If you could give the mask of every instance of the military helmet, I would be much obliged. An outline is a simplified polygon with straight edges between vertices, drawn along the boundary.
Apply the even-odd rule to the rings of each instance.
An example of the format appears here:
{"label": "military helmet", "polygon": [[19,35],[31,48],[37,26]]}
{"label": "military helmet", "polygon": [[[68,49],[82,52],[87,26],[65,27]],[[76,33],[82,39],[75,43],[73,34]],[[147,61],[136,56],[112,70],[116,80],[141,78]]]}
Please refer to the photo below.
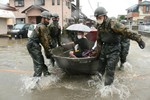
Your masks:
{"label": "military helmet", "polygon": [[80,20],[77,22],[82,23],[84,22],[84,19],[78,19]]}
{"label": "military helmet", "polygon": [[51,19],[51,15],[52,16],[50,12],[46,11],[44,11],[41,13],[41,17],[48,18],[46,19]]}
{"label": "military helmet", "polygon": [[73,17],[69,17],[71,18],[68,18],[68,23],[72,24],[75,23],[75,19]]}
{"label": "military helmet", "polygon": [[107,13],[106,9],[103,7],[99,7],[95,10],[94,15],[96,17],[106,15]]}
{"label": "military helmet", "polygon": [[54,18],[59,18],[59,15],[56,13],[55,13],[51,16]]}

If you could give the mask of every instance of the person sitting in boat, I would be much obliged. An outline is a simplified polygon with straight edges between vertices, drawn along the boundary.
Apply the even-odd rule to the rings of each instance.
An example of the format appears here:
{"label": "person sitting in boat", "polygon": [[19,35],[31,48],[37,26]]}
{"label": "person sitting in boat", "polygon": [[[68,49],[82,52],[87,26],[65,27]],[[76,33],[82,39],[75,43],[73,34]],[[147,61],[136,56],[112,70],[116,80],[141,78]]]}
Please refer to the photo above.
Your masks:
{"label": "person sitting in boat", "polygon": [[87,38],[85,37],[85,33],[80,31],[81,32],[77,32],[77,38],[78,38],[75,42],[74,51],[70,51],[69,54],[70,56],[75,58],[80,57],[85,57],[86,56],[86,52],[88,52],[90,47],[89,46],[89,42]]}

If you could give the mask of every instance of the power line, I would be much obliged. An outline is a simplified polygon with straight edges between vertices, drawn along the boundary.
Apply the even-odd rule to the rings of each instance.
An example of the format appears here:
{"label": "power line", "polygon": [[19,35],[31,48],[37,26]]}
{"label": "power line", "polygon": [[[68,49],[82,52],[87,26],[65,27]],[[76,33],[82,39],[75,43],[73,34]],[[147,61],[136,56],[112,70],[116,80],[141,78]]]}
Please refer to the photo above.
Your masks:
{"label": "power line", "polygon": [[94,11],[91,4],[89,0],[88,1],[88,2],[92,11],[94,12]]}

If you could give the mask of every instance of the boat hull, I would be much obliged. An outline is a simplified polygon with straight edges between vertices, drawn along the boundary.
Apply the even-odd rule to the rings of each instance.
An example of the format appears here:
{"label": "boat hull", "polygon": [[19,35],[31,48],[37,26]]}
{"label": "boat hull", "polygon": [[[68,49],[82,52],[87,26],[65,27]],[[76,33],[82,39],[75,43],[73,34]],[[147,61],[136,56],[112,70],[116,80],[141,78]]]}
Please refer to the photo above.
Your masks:
{"label": "boat hull", "polygon": [[58,47],[52,50],[53,56],[53,57],[55,60],[58,66],[59,67],[68,74],[95,74],[97,71],[99,66],[98,61],[95,57],[91,57],[77,58],[73,58],[69,57],[69,52],[71,49],[68,50],[68,48],[66,49],[62,47]]}

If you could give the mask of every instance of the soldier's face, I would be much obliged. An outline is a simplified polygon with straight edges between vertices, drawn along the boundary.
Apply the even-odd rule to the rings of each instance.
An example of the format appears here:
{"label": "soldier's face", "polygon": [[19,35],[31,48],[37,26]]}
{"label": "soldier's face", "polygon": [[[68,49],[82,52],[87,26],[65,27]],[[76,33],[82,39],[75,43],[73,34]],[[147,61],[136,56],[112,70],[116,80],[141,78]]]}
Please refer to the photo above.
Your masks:
{"label": "soldier's face", "polygon": [[50,21],[50,19],[45,18],[44,21],[45,24],[48,25]]}
{"label": "soldier's face", "polygon": [[103,16],[97,16],[96,19],[98,24],[102,24],[104,20],[105,17]]}

